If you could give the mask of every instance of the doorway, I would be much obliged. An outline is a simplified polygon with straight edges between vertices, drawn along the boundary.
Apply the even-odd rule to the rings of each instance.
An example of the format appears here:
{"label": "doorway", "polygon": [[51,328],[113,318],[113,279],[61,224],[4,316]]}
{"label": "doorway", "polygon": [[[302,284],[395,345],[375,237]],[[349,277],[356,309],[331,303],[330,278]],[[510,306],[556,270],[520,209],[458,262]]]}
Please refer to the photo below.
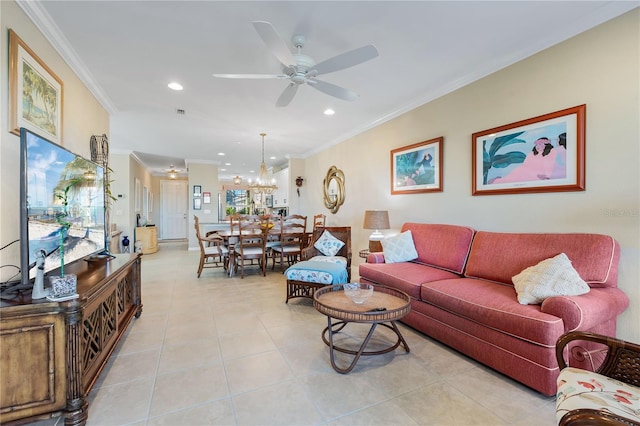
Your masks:
{"label": "doorway", "polygon": [[160,207],[161,225],[159,238],[162,240],[168,240],[187,239],[187,228],[188,200],[188,182],[185,180],[162,180],[160,183]]}

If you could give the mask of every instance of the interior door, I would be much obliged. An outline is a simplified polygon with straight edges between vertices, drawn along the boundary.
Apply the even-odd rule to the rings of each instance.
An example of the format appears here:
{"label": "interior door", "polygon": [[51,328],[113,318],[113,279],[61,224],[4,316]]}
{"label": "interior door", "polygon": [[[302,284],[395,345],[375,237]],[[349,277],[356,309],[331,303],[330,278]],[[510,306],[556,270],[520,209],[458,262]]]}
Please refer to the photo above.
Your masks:
{"label": "interior door", "polygon": [[161,192],[160,196],[161,218],[160,239],[164,240],[177,239],[188,239],[187,228],[188,223],[187,219],[188,211],[188,181],[168,180],[166,181],[161,181]]}

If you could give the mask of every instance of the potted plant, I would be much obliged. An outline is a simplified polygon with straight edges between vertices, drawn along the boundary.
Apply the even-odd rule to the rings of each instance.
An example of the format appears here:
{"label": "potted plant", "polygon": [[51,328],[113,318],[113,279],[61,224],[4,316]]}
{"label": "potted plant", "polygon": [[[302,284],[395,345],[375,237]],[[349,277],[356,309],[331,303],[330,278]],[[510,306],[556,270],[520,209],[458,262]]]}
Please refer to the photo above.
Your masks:
{"label": "potted plant", "polygon": [[68,200],[69,192],[73,187],[82,182],[82,178],[72,178],[64,189],[62,193],[55,194],[57,198],[62,201],[62,211],[56,213],[56,221],[61,225],[60,230],[59,246],[60,266],[60,276],[50,276],[49,278],[51,285],[51,297],[58,298],[76,295],[77,277],[74,273],[65,275],[64,270],[64,244],[65,240],[68,236],[71,225],[68,216]]}

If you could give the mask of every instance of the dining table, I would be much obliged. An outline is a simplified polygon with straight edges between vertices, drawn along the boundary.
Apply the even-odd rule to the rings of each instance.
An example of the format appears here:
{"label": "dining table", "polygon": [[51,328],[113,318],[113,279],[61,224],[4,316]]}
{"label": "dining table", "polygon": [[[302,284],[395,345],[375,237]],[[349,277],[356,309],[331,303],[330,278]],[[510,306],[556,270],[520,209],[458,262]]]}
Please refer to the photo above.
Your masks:
{"label": "dining table", "polygon": [[[240,235],[239,229],[229,229],[217,231],[217,235],[221,236],[225,240],[225,244],[228,248],[229,256],[228,277],[233,277],[236,269],[236,258],[235,245]],[[281,232],[280,227],[276,225],[268,229],[267,234],[274,236],[280,236]],[[259,235],[265,230],[253,229],[248,231],[243,231],[243,235],[247,235],[249,233]],[[287,232],[285,229],[285,235]]]}

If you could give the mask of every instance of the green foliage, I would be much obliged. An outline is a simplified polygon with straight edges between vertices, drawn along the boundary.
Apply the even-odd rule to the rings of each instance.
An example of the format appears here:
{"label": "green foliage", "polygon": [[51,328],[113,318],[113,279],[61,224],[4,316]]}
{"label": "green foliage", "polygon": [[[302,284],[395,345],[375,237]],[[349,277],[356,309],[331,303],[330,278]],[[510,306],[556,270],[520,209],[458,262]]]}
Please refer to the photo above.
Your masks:
{"label": "green foliage", "polygon": [[59,244],[59,248],[61,267],[61,276],[64,277],[64,241],[71,225],[67,219],[68,215],[68,210],[67,212],[69,191],[75,186],[82,182],[82,178],[77,177],[69,180],[62,193],[58,192],[55,196],[62,201],[63,207],[62,211],[56,214],[56,220],[61,226]]}
{"label": "green foliage", "polygon": [[523,131],[495,138],[488,151],[486,146],[487,140],[483,140],[483,184],[487,184],[487,180],[488,174],[491,168],[505,168],[513,164],[523,163],[527,155],[519,151],[511,151],[504,154],[498,154],[498,151],[506,146],[518,143],[526,143],[524,140],[516,138],[525,132]]}

